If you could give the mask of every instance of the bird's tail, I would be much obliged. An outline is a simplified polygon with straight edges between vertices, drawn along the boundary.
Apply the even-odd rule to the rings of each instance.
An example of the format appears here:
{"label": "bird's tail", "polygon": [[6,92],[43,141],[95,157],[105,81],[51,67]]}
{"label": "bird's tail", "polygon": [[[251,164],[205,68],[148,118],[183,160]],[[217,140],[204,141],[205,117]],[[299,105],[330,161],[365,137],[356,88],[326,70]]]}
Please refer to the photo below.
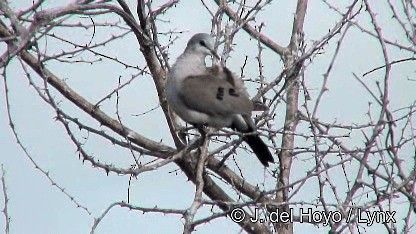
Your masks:
{"label": "bird's tail", "polygon": [[260,137],[261,136],[255,135],[247,135],[243,137],[243,139],[250,147],[256,155],[262,164],[267,167],[269,166],[269,162],[274,164],[274,160],[272,155],[267,146]]}

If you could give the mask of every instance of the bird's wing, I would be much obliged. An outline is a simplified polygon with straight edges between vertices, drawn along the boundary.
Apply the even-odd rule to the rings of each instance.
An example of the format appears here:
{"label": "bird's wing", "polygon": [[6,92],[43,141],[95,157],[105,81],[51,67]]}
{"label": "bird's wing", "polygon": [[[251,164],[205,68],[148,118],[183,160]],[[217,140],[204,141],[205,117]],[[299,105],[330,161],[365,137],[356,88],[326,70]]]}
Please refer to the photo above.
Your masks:
{"label": "bird's wing", "polygon": [[231,84],[238,92],[249,97],[249,95],[247,91],[247,88],[245,87],[242,79],[236,75],[226,67],[224,67],[220,65],[215,65],[215,66],[207,68],[208,72],[212,74],[213,74],[219,78],[224,80]]}
{"label": "bird's wing", "polygon": [[226,116],[232,114],[246,114],[250,115],[253,109],[253,105],[248,96],[240,92],[236,89],[228,82],[215,76],[207,74],[208,75],[190,76],[185,78],[179,91],[179,96],[184,104],[189,108],[197,111],[211,115],[219,115]]}

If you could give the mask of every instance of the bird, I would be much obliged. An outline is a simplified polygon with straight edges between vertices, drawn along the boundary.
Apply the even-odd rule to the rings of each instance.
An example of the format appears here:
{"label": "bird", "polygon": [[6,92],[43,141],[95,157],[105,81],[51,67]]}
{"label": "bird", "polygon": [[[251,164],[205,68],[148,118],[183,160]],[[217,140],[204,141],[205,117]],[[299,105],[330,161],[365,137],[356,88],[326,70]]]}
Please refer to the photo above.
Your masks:
{"label": "bird", "polygon": [[259,135],[254,122],[251,117],[251,113],[254,107],[246,88],[241,78],[237,78],[227,67],[219,65],[207,67],[205,60],[207,56],[212,56],[218,59],[220,58],[215,51],[215,40],[211,35],[204,33],[198,33],[190,38],[183,53],[177,59],[170,69],[166,83],[166,100],[171,109],[182,119],[186,122],[195,126],[207,126],[219,129],[227,127],[243,134],[242,138],[250,147],[261,163],[267,168],[270,163],[274,163],[273,157],[267,146]]}

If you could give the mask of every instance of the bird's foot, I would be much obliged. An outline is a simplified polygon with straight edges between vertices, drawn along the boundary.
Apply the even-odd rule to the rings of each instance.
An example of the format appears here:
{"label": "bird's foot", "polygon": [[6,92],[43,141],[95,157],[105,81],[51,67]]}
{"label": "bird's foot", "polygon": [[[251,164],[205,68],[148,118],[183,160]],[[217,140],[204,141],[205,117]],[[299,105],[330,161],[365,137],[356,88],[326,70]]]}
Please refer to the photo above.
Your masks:
{"label": "bird's foot", "polygon": [[193,125],[198,131],[203,138],[205,138],[205,137],[208,133],[209,132],[206,126],[207,125],[201,124],[193,124]]}

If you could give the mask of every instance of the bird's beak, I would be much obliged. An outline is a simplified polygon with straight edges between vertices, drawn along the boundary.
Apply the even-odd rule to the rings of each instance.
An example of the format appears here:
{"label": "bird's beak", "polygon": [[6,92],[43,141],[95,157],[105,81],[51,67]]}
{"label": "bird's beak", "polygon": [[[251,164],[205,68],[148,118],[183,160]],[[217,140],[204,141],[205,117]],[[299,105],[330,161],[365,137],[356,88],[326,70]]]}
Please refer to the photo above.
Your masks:
{"label": "bird's beak", "polygon": [[217,52],[211,49],[210,50],[211,54],[217,59],[220,60],[221,58],[217,53]]}

